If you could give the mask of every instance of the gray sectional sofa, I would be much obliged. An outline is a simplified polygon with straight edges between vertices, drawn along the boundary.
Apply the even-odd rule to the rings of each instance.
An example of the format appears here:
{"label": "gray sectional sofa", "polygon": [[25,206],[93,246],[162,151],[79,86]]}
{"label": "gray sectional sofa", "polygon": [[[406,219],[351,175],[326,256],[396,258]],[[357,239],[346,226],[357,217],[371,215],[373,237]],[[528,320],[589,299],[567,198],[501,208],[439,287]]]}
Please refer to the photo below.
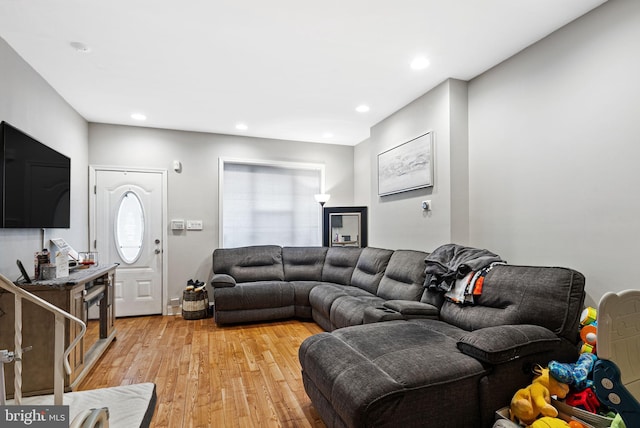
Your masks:
{"label": "gray sectional sofa", "polygon": [[572,361],[577,360],[578,323],[585,296],[583,274],[567,268],[496,265],[484,276],[482,291],[472,304],[461,305],[444,298],[441,292],[426,288],[425,260],[430,254],[421,251],[347,248],[257,246],[215,250],[213,256],[213,296],[215,320],[219,325],[289,318],[312,319],[327,331],[307,338],[298,350],[305,389],[327,427],[490,427],[496,410],[508,404],[514,392],[531,381],[530,369],[537,364],[546,364],[549,360]]}

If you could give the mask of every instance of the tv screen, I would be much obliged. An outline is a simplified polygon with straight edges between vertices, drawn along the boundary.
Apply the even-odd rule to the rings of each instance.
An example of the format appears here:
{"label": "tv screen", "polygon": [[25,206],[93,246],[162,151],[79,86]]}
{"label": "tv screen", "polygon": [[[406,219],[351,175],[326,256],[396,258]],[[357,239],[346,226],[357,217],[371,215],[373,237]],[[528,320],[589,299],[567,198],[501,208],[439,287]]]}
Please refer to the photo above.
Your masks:
{"label": "tv screen", "polygon": [[1,149],[0,176],[1,224],[2,228],[70,228],[70,158],[46,146],[4,121],[0,124],[0,139]]}

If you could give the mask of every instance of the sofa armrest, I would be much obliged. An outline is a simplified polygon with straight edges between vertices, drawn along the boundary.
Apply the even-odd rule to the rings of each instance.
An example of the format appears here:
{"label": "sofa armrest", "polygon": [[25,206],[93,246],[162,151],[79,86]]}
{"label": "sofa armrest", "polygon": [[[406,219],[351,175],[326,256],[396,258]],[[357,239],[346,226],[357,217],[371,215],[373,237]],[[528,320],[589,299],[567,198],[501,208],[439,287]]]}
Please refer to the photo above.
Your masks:
{"label": "sofa armrest", "polygon": [[212,287],[217,288],[233,287],[237,284],[235,280],[232,276],[225,274],[214,274],[213,279],[212,277],[211,283]]}
{"label": "sofa armrest", "polygon": [[407,319],[414,318],[426,318],[437,319],[439,315],[439,309],[435,306],[427,303],[405,300],[388,300],[382,305],[385,307],[400,313]]}
{"label": "sofa armrest", "polygon": [[505,325],[484,328],[469,332],[458,341],[457,346],[460,351],[483,362],[491,364],[499,364],[529,355],[552,350],[560,343],[561,339],[545,327],[534,325]]}

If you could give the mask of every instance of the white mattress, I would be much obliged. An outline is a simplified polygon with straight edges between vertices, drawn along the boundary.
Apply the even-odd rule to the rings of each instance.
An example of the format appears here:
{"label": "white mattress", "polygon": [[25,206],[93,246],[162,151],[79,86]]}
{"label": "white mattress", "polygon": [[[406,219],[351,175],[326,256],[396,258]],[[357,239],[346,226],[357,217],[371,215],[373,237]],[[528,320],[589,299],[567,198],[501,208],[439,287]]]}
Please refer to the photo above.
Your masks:
{"label": "white mattress", "polygon": [[[142,383],[85,391],[70,392],[64,394],[63,405],[69,405],[69,415],[70,421],[74,420],[75,416],[86,409],[107,407],[109,411],[109,428],[121,428],[148,427],[154,411],[156,401],[155,384],[151,383]],[[54,401],[53,395],[42,395],[44,396],[25,397],[21,400],[23,405],[52,405]],[[7,404],[13,404],[13,400],[8,400]]]}

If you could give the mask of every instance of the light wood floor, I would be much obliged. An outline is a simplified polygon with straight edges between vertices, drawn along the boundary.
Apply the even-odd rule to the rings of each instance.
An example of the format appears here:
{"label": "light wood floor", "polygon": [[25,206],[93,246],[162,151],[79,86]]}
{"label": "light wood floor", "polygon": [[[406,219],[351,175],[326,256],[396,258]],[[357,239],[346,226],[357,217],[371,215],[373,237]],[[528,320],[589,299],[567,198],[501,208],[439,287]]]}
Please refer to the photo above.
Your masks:
{"label": "light wood floor", "polygon": [[314,323],[296,320],[226,327],[217,327],[211,318],[202,320],[185,320],[178,316],[148,316],[116,319],[117,337],[91,372],[80,385],[78,390],[83,390],[145,382],[156,383],[158,400],[152,422],[153,427],[325,427],[303,389],[298,353],[299,344],[307,337],[323,330]]}

